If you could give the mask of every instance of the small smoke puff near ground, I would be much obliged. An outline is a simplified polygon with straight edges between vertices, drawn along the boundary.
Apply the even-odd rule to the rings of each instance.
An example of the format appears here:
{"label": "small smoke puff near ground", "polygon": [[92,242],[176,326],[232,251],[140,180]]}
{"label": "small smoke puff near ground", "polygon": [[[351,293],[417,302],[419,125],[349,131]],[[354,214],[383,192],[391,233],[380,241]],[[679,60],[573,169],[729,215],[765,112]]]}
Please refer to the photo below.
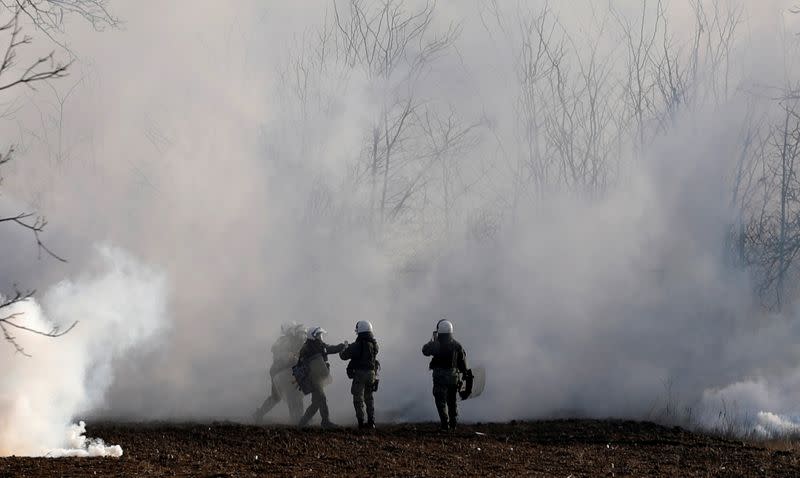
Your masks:
{"label": "small smoke puff near ground", "polygon": [[108,246],[100,246],[97,250],[91,269],[73,280],[65,280],[48,289],[39,299],[18,303],[7,313],[22,313],[17,322],[32,329],[48,331],[56,327],[64,328],[78,321],[74,329],[62,337],[51,338],[19,331],[16,338],[29,357],[19,354],[10,346],[0,347],[4,363],[10,364],[0,380],[0,455],[118,456],[123,452],[119,446],[107,446],[101,441],[85,438],[83,423],[70,424],[75,417],[101,405],[106,391],[113,379],[112,364],[135,346],[155,337],[165,328],[166,282],[163,274],[140,263],[125,251]]}
{"label": "small smoke puff near ground", "polygon": [[85,422],[81,421],[79,423],[70,425],[67,438],[66,447],[52,450],[48,452],[46,456],[51,458],[68,457],[101,457],[105,456],[118,457],[122,456],[123,452],[121,446],[117,445],[109,446],[102,439],[94,438],[88,438],[85,436],[86,428]]}

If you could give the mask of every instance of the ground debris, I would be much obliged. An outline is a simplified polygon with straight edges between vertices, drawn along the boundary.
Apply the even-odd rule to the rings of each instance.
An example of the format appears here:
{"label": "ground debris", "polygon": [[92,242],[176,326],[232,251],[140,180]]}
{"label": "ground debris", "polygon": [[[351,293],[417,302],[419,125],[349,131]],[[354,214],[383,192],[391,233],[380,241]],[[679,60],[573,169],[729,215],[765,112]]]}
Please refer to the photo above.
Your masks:
{"label": "ground debris", "polygon": [[[299,430],[289,427],[258,427],[229,423],[197,424],[145,423],[106,423],[90,426],[91,434],[122,446],[125,453],[121,458],[72,458],[54,459],[19,457],[0,458],[0,476],[330,476],[334,475],[357,476],[570,476],[574,477],[601,476],[800,476],[800,447],[778,450],[756,444],[725,440],[652,424],[627,421],[572,420],[463,425],[456,432],[441,434],[436,424],[423,424],[383,426],[368,436],[352,428],[329,431],[317,429]],[[444,455],[458,462],[458,467],[448,466],[441,460]]]}

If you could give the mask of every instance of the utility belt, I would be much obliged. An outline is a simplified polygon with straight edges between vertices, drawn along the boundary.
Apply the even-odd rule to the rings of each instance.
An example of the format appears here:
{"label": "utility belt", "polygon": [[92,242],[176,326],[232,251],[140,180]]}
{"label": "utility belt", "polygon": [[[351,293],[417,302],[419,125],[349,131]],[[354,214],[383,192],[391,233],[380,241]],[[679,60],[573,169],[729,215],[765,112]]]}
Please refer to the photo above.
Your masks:
{"label": "utility belt", "polygon": [[436,384],[451,386],[460,386],[461,380],[461,375],[457,368],[432,368],[432,377],[435,385]]}
{"label": "utility belt", "polygon": [[355,378],[355,372],[360,371],[375,372],[375,378],[373,382],[372,389],[373,392],[377,392],[379,383],[378,373],[380,369],[380,362],[375,359],[375,363],[373,367],[366,367],[366,368],[349,365],[346,370],[348,378],[353,379]]}
{"label": "utility belt", "polygon": [[452,374],[460,376],[461,374],[459,370],[455,367],[430,367],[430,371],[431,369],[434,373],[443,374]]}
{"label": "utility belt", "polygon": [[368,366],[364,367],[357,367],[353,366],[355,367],[348,367],[348,370],[353,371],[377,371],[377,367]]}
{"label": "utility belt", "polygon": [[346,370],[348,378],[353,379],[356,371],[369,371],[374,372],[377,374],[380,368],[380,364],[376,359],[374,366],[362,366],[348,365]]}

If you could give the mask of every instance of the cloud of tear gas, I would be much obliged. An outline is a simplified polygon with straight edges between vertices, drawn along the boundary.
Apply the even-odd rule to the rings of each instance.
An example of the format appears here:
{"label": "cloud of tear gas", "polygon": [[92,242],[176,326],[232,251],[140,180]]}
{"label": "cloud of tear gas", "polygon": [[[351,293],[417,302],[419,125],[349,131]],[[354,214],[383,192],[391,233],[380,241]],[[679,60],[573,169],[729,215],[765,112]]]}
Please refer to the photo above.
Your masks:
{"label": "cloud of tear gas", "polygon": [[[417,420],[434,418],[427,366],[419,351],[440,316],[451,318],[471,360],[487,367],[485,396],[463,404],[465,420],[500,420],[566,415],[650,417],[678,405],[716,411],[724,397],[750,411],[792,416],[798,358],[791,345],[797,335],[790,312],[778,318],[760,312],[749,273],[726,264],[725,235],[738,210],[730,202],[730,172],[735,168],[743,118],[769,109],[770,97],[750,94],[759,85],[783,85],[792,67],[793,18],[779,1],[742,8],[727,60],[699,68],[697,82],[711,84],[726,70],[726,87],[686,91],[692,102],[667,119],[647,118],[648,150],[641,155],[634,141],[607,132],[595,146],[608,148],[606,187],[588,192],[551,183],[538,187],[527,159],[542,145],[525,139],[525,128],[537,126],[552,148],[539,151],[554,179],[577,173],[546,159],[562,156],[573,132],[563,133],[570,116],[546,116],[557,97],[552,67],[526,90],[540,100],[526,103],[519,74],[535,42],[523,42],[522,33],[546,9],[545,1],[516,6],[486,2],[440,2],[435,9],[431,37],[460,24],[458,39],[420,70],[401,66],[388,78],[336,59],[332,3],[222,2],[201,9],[188,2],[170,2],[156,10],[114,5],[126,28],[97,34],[76,30],[69,46],[81,55],[80,68],[62,87],[78,86],[63,104],[63,125],[40,120],[61,115],[60,103],[43,91],[32,97],[37,114],[19,119],[32,131],[49,131],[49,137],[24,135],[28,153],[11,171],[4,186],[17,199],[30,201],[50,217],[49,244],[72,262],[54,268],[6,257],[3,281],[48,282],[81,265],[93,240],[109,240],[166,271],[173,286],[169,314],[175,322],[160,338],[164,346],[116,363],[106,408],[95,413],[127,418],[247,418],[263,398],[268,351],[284,320],[326,327],[330,342],[350,338],[357,319],[372,319],[381,345],[382,378],[377,407],[380,420]],[[616,113],[633,100],[620,89],[629,81],[624,26],[639,20],[641,2],[619,1],[607,12],[592,2],[548,6],[557,19],[544,24],[554,46],[580,53],[565,57],[559,72],[571,81],[585,73],[596,44],[596,78],[605,85],[598,99],[609,114],[600,121],[627,138],[637,118]],[[371,187],[369,160],[371,134],[387,109],[394,112],[412,90],[421,105],[412,118],[417,126],[397,146],[398,169],[386,173],[388,207],[378,207],[383,176]],[[686,58],[696,13],[675,1],[664,12],[674,33],[657,41]],[[463,144],[442,161],[422,125],[449,123],[470,128]],[[352,414],[344,370],[333,358],[335,379],[328,396],[335,419],[349,421]],[[21,249],[31,247],[22,235],[14,238]],[[702,2],[713,23],[713,2]],[[406,2],[406,9],[420,8],[423,2]],[[587,114],[582,103],[572,113]]]}
{"label": "cloud of tear gas", "polygon": [[85,437],[85,422],[71,423],[76,417],[102,406],[107,391],[113,380],[113,368],[115,360],[125,360],[128,350],[154,338],[165,329],[165,279],[163,274],[145,267],[124,251],[108,247],[97,248],[92,268],[73,280],[65,280],[46,290],[38,299],[18,303],[4,310],[5,317],[18,313],[12,323],[43,332],[49,332],[58,327],[62,332],[77,320],[77,325],[62,337],[52,338],[5,326],[24,352],[19,353],[10,345],[0,349],[7,367],[0,382],[0,454],[62,456],[120,456],[123,450],[117,445],[106,445],[102,440]]}

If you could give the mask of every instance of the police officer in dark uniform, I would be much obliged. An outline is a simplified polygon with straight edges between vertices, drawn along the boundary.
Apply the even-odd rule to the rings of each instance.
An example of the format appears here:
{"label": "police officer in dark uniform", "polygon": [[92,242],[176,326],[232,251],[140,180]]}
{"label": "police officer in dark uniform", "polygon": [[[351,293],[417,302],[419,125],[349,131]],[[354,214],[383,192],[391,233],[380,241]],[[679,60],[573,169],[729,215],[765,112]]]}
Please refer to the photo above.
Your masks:
{"label": "police officer in dark uniform", "polygon": [[[378,351],[378,345],[373,335],[372,324],[368,321],[358,321],[355,329],[358,339],[339,354],[341,359],[350,361],[347,367],[348,376],[352,379],[351,391],[358,425],[360,429],[366,428],[375,429],[373,392],[376,384],[379,363],[376,358]],[[366,404],[367,422],[365,424],[364,408]]]}
{"label": "police officer in dark uniform", "polygon": [[296,424],[303,412],[303,395],[291,384],[291,368],[296,363],[299,351],[304,343],[306,332],[304,325],[291,322],[281,324],[281,335],[271,348],[273,362],[269,369],[269,387],[270,395],[256,411],[253,415],[254,422],[260,423],[264,415],[268,412],[283,399],[287,402],[289,408],[291,420]]}
{"label": "police officer in dark uniform", "polygon": [[459,391],[461,376],[469,374],[466,361],[466,354],[461,344],[453,338],[453,324],[447,320],[440,320],[431,340],[422,347],[423,355],[432,357],[429,367],[432,371],[433,385],[433,393],[440,420],[442,430],[454,430],[457,425],[457,395]]}
{"label": "police officer in dark uniform", "polygon": [[306,341],[299,352],[298,366],[304,363],[309,366],[311,385],[311,403],[305,412],[299,423],[300,428],[306,426],[318,410],[321,417],[321,427],[326,428],[333,428],[337,426],[329,420],[329,411],[324,390],[324,386],[331,382],[330,377],[328,355],[338,353],[345,349],[347,342],[337,345],[328,345],[322,339],[326,331],[320,327],[313,327],[308,330]]}

